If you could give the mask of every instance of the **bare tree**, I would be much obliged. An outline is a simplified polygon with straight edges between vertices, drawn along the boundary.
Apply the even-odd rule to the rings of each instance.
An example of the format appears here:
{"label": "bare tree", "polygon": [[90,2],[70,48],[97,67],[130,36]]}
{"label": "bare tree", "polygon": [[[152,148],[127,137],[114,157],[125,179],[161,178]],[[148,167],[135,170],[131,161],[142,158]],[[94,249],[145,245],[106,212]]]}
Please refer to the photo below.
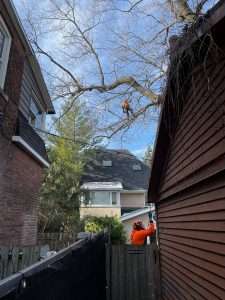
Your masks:
{"label": "bare tree", "polygon": [[[34,14],[31,9],[27,11],[26,20],[30,27],[30,37],[37,53],[45,58],[42,62],[52,82],[52,88],[55,99],[79,98],[87,102],[93,113],[98,115],[101,122],[100,135],[110,137],[122,130],[127,130],[138,118],[143,124],[144,116],[155,117],[160,103],[160,93],[165,80],[168,62],[168,36],[179,33],[183,25],[195,22],[207,1],[167,0],[129,0],[125,1],[105,0],[86,0],[82,1],[70,0],[42,0],[38,10],[37,5]],[[122,114],[121,103],[124,99],[128,99],[134,111],[133,115],[129,118]]]}

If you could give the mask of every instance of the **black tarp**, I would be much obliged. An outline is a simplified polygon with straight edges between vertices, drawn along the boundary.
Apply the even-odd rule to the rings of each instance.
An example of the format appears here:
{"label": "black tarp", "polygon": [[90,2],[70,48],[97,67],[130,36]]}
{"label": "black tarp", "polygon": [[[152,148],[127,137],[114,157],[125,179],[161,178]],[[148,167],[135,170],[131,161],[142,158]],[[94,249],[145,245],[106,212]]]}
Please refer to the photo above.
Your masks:
{"label": "black tarp", "polygon": [[76,243],[68,248],[59,252],[58,254],[51,258],[37,264],[1,282],[0,283],[0,299],[5,300],[12,300],[16,299],[21,300],[70,300],[74,299],[81,300],[105,300],[106,275],[105,270],[105,239],[104,235],[99,235],[93,238]]}

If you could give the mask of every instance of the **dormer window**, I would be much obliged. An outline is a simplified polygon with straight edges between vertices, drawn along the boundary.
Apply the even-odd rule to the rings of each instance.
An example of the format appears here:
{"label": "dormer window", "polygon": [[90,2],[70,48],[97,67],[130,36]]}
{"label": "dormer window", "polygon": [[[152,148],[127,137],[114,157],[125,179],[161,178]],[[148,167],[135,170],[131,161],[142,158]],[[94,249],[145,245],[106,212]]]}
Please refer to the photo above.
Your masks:
{"label": "dormer window", "polygon": [[4,89],[4,85],[6,76],[8,63],[10,50],[11,44],[11,36],[1,16],[0,17],[0,88],[3,89]]}
{"label": "dormer window", "polygon": [[141,165],[139,164],[134,164],[132,167],[133,170],[136,171],[141,171],[142,169]]}
{"label": "dormer window", "polygon": [[106,167],[112,167],[112,161],[110,160],[103,160],[102,163],[103,166]]}

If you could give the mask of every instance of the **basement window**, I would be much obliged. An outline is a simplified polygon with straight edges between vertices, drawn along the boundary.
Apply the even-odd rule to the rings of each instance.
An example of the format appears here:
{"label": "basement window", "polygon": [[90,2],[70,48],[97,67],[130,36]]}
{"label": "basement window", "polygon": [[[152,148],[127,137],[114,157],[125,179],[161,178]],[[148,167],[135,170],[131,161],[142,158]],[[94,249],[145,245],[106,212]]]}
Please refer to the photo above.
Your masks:
{"label": "basement window", "polygon": [[4,85],[6,76],[8,63],[10,50],[11,46],[11,36],[3,19],[0,14],[0,88],[3,89],[4,89]]}
{"label": "basement window", "polygon": [[112,161],[110,160],[103,160],[102,163],[103,166],[106,167],[112,167]]}

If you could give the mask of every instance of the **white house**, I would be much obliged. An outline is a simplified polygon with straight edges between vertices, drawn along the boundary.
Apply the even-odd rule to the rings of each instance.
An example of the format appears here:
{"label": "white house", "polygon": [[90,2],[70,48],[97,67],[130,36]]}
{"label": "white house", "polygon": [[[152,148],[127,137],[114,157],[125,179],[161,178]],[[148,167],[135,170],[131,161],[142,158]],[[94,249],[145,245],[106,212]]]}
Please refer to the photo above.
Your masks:
{"label": "white house", "polygon": [[120,217],[124,214],[139,209],[144,208],[146,205],[147,190],[150,170],[145,164],[127,150],[121,150],[103,149],[101,148],[96,150],[94,157],[88,162],[85,169],[85,173],[82,179],[82,186],[83,194],[81,198],[81,204],[80,213],[81,217],[90,216],[115,216]]}

